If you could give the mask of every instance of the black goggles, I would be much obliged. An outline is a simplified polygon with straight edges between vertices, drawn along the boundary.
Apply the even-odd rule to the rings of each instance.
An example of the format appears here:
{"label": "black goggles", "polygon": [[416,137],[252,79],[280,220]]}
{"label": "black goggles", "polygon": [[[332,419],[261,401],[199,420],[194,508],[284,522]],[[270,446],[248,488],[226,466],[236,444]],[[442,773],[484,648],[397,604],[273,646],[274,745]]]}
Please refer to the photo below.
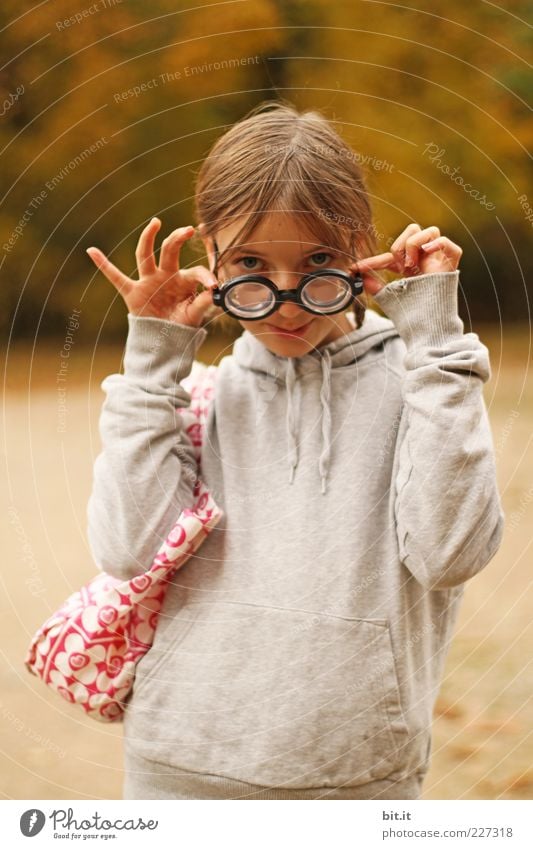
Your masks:
{"label": "black goggles", "polygon": [[[229,280],[212,289],[213,303],[235,318],[246,320],[261,320],[272,314],[285,302],[294,302],[306,311],[315,315],[333,315],[347,308],[356,296],[363,292],[363,281],[360,274],[351,275],[339,269],[325,268],[304,276],[296,288],[282,291],[269,278],[256,274],[243,275]],[[215,275],[218,263],[218,249],[215,241]]]}

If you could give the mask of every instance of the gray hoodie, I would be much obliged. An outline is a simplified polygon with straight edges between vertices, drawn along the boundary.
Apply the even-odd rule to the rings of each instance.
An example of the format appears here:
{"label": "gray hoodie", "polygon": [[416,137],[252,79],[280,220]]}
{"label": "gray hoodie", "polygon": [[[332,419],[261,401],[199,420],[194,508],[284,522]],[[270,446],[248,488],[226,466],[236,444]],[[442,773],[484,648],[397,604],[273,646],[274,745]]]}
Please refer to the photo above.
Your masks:
{"label": "gray hoodie", "polygon": [[[277,356],[246,330],[216,368],[216,389],[208,411],[200,474],[224,513],[220,523],[169,584],[153,647],[138,664],[134,690],[125,716],[126,798],[417,798],[429,764],[432,714],[464,586],[495,554],[501,542],[504,518],[497,488],[492,437],[481,388],[490,376],[488,351],[475,333],[466,333],[457,310],[458,271],[406,278],[389,284],[374,298],[388,318],[368,309],[363,326],[299,358]],[[196,464],[178,407],[187,407],[191,397],[179,381],[206,368],[193,359],[208,331],[156,319],[130,316],[123,374],[112,374],[101,383],[106,396],[101,415],[102,451],[95,461],[93,489],[88,506],[88,538],[97,566],[120,578],[145,572],[182,508],[191,504]]]}

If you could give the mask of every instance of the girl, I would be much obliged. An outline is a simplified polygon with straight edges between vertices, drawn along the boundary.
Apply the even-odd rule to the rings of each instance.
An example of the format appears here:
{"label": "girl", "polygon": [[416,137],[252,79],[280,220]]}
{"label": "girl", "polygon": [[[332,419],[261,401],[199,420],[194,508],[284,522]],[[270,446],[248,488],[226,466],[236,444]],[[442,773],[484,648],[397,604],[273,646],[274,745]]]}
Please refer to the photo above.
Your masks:
{"label": "girl", "polygon": [[[490,376],[488,351],[475,333],[466,333],[456,307],[461,249],[433,226],[408,225],[386,253],[376,255],[369,197],[353,152],[319,113],[298,111],[288,104],[261,104],[217,141],[198,172],[196,212],[210,267],[179,268],[180,251],[195,229],[182,226],[163,240],[158,265],[154,257],[154,239],[161,222],[153,218],[141,235],[136,253],[139,280],[128,279],[95,247],[87,252],[126,301],[129,327],[122,374],[107,376],[101,422],[102,453],[96,459],[88,515],[88,537],[97,566],[120,578],[146,572],[180,511],[191,504],[196,465],[180,411],[187,407],[207,368],[194,359],[210,315],[226,312],[245,329],[216,369],[215,393],[209,402],[200,473],[225,516],[169,584],[153,647],[138,664],[135,685],[125,716],[125,799],[417,799],[430,758],[432,713],[464,585],[494,557],[502,539],[503,515],[497,490],[492,440],[481,388]],[[357,273],[386,316],[369,309],[350,286]],[[400,276],[386,286],[377,274],[381,269]],[[234,278],[253,275],[244,288]]]}

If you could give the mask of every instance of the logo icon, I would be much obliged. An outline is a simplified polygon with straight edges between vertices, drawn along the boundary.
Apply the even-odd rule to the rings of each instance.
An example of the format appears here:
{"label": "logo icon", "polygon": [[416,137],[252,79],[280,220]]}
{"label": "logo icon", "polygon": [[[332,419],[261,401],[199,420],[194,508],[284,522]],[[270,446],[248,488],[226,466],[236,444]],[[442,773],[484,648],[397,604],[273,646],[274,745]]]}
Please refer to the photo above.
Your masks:
{"label": "logo icon", "polygon": [[28,837],[32,837],[38,834],[44,826],[46,819],[45,815],[40,809],[29,809],[23,813],[20,819],[20,828],[23,835]]}

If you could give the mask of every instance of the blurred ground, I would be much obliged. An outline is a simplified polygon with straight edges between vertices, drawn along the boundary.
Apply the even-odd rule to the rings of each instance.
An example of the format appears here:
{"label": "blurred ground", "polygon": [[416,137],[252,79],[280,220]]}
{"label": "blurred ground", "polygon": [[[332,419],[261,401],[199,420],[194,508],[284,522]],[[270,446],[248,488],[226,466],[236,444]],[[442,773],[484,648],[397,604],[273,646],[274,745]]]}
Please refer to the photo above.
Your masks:
{"label": "blurred ground", "polygon": [[[57,432],[60,421],[56,388],[60,344],[29,348],[20,347],[7,358],[3,453],[5,460],[2,514],[8,518],[4,550],[0,696],[1,797],[8,799],[121,799],[122,773],[121,726],[87,720],[27,672],[22,662],[30,636],[70,592],[78,588],[96,572],[85,540],[85,511],[91,483],[92,463],[100,448],[97,426],[102,397],[99,380],[120,367],[122,349],[100,347],[95,357],[77,350],[69,362],[64,430]],[[512,328],[502,340],[499,328],[476,327],[476,331],[491,351],[493,378],[484,390],[494,436],[500,487],[508,520],[505,539],[498,555],[467,587],[435,715],[432,763],[422,797],[429,799],[531,799],[533,795],[532,683],[531,550],[533,519],[532,453],[533,381],[528,371],[531,354],[528,328]],[[209,339],[200,356],[207,362],[214,356],[216,347]]]}

